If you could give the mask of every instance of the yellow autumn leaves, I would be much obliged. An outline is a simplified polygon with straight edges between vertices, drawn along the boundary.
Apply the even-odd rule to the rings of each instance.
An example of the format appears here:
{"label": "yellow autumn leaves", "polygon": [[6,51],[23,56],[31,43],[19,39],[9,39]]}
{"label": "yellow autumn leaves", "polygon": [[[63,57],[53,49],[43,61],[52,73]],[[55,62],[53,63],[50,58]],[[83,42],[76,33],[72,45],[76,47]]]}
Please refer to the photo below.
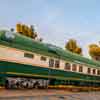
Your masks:
{"label": "yellow autumn leaves", "polygon": [[82,50],[77,44],[76,40],[72,39],[71,39],[66,43],[65,47],[66,49],[74,53],[82,55]]}
{"label": "yellow autumn leaves", "polygon": [[30,27],[24,24],[22,24],[18,23],[17,25],[16,23],[16,31],[21,34],[32,38],[35,39],[37,36],[37,34],[34,29],[34,26],[30,26]]}
{"label": "yellow autumn leaves", "polygon": [[91,44],[90,46],[89,44],[89,52],[90,56],[93,56],[91,57],[96,56],[100,56],[100,46],[99,46],[95,44]]}

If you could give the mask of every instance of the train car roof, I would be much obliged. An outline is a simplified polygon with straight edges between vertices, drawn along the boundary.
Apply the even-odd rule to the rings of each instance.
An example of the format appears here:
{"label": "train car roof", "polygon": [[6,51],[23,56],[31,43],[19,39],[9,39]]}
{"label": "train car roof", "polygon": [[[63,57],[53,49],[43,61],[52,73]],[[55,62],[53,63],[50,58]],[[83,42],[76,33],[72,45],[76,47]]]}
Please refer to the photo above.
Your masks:
{"label": "train car roof", "polygon": [[13,34],[10,34],[11,32],[3,30],[4,31],[0,31],[0,44],[1,44],[12,47],[20,49],[25,50],[32,52],[34,52],[45,55],[45,56],[56,57],[56,58],[65,60],[77,63],[79,63],[93,66],[94,67],[100,67],[100,62],[96,61],[94,61],[85,57],[79,55],[71,52],[67,50],[65,50],[61,48],[54,45],[41,42],[33,40],[30,38],[25,36],[18,33],[13,32]]}

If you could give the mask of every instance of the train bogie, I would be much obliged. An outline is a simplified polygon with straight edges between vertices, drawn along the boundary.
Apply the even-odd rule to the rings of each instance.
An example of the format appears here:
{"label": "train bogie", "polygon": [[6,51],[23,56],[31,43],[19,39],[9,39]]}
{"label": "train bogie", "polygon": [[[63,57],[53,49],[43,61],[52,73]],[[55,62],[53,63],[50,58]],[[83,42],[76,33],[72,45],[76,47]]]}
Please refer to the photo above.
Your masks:
{"label": "train bogie", "polygon": [[13,88],[19,88],[17,89],[21,88],[19,89],[24,89],[27,88],[25,89],[39,88],[47,88],[47,87],[49,83],[49,81],[48,80],[40,79],[36,79],[22,78],[15,78],[9,77],[11,78],[6,78],[6,80],[5,84],[6,88],[13,89],[11,88],[15,89]]}

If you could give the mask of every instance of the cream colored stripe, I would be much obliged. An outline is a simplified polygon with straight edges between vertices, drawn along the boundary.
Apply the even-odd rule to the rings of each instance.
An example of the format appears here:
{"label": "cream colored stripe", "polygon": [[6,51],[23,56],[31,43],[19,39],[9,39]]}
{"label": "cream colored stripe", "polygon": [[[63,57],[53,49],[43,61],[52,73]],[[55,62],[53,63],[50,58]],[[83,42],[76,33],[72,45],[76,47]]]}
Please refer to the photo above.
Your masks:
{"label": "cream colored stripe", "polygon": [[[29,65],[42,67],[43,68],[48,68],[53,69],[67,71],[63,69],[57,69],[53,67],[54,68],[51,68],[47,66],[39,64],[33,64],[29,62],[25,62],[21,60],[18,60],[13,58],[9,58],[5,57],[7,58],[0,58],[1,61],[6,61],[18,63],[23,64]],[[18,52],[19,52],[19,50],[15,48],[11,48],[6,46],[0,45],[0,47],[6,48],[10,50],[14,50]],[[31,53],[33,52],[31,52],[23,50],[20,49],[21,52],[25,52],[29,53],[27,52]],[[89,75],[91,74],[84,73],[80,73],[85,75]],[[100,76],[100,75],[90,75],[93,76]],[[75,73],[79,73],[80,74],[79,72],[75,72]],[[72,72],[74,71],[69,71]],[[33,53],[33,54],[34,54],[35,53]]]}
{"label": "cream colored stripe", "polygon": [[38,64],[38,65],[27,63],[23,61],[16,60],[12,59],[0,58],[0,61],[12,62],[20,64],[30,65],[35,66],[46,68],[48,68],[46,66],[44,67],[42,65]]}
{"label": "cream colored stripe", "polygon": [[[44,69],[44,67],[47,68],[48,68],[48,66],[40,64],[41,63],[37,64],[34,64],[26,59],[25,60],[24,62],[24,59],[19,60],[21,59],[17,59],[13,57],[14,58],[10,57],[5,57],[7,58],[0,58],[0,60],[12,62],[23,64],[35,66],[43,67]],[[0,47],[6,48],[10,50],[13,50],[19,52],[19,51],[18,49],[6,47],[7,46],[1,46],[0,44]],[[21,52],[25,53],[26,51],[28,54],[28,51],[20,50],[20,53]],[[31,52],[29,52],[32,54],[35,54]],[[26,60],[28,62],[25,62]],[[53,69],[52,67],[51,69]],[[38,55],[38,54],[37,53],[37,55]],[[34,59],[33,58],[33,60],[34,60]]]}

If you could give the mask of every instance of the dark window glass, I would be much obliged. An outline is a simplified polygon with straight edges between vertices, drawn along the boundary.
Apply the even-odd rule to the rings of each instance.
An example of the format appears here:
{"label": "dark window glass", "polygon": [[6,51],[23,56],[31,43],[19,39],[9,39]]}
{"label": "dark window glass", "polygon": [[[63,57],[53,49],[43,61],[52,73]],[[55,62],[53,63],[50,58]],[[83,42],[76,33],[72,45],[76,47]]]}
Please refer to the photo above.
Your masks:
{"label": "dark window glass", "polygon": [[34,55],[29,53],[24,53],[24,57],[30,58],[34,58]]}
{"label": "dark window glass", "polygon": [[91,72],[91,68],[88,68],[87,71],[89,75]]}
{"label": "dark window glass", "polygon": [[43,61],[46,61],[46,57],[43,56],[42,55],[40,59]]}
{"label": "dark window glass", "polygon": [[83,66],[81,65],[79,65],[79,72],[83,72]]}
{"label": "dark window glass", "polygon": [[49,67],[53,67],[54,65],[54,60],[53,59],[49,59]]}
{"label": "dark window glass", "polygon": [[76,71],[77,69],[77,65],[76,64],[72,64],[72,71]]}
{"label": "dark window glass", "polygon": [[59,68],[60,66],[60,62],[61,61],[57,60],[55,62],[55,68]]}
{"label": "dark window glass", "polygon": [[70,70],[71,68],[70,63],[65,63],[65,68],[63,69],[67,70]]}
{"label": "dark window glass", "polygon": [[98,70],[97,73],[97,75],[100,75],[100,70]]}
{"label": "dark window glass", "polygon": [[96,69],[93,69],[93,74],[96,74]]}

